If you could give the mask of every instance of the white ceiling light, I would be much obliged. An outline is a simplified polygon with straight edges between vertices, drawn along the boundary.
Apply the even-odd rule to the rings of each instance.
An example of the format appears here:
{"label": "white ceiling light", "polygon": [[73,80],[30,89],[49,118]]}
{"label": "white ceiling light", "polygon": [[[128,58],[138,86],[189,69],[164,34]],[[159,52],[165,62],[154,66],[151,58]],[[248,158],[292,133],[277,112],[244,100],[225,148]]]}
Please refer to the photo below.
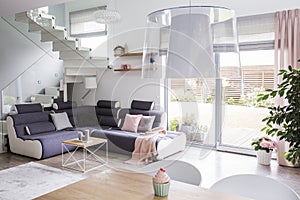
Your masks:
{"label": "white ceiling light", "polygon": [[105,24],[109,24],[118,23],[116,22],[120,21],[121,17],[118,11],[114,10],[103,9],[96,11],[94,14],[95,21],[99,23]]}

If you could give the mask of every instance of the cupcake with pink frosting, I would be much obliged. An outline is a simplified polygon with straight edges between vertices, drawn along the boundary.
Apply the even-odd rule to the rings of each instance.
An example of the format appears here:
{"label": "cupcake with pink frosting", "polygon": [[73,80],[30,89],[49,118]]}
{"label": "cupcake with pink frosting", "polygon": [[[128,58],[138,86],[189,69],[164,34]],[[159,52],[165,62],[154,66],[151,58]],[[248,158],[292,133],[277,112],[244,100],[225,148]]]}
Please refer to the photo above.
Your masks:
{"label": "cupcake with pink frosting", "polygon": [[154,191],[156,196],[167,196],[169,191],[170,183],[170,178],[167,174],[165,169],[161,168],[160,169],[155,175],[153,178],[153,183]]}

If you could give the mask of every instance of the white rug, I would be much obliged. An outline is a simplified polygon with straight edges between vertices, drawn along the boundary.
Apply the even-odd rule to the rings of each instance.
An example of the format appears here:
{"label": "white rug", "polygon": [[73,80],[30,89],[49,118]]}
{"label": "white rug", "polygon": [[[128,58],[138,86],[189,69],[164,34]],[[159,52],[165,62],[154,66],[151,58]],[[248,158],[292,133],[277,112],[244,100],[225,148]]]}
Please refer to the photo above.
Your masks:
{"label": "white rug", "polygon": [[62,187],[78,181],[84,179],[84,176],[80,174],[76,174],[69,171],[66,171],[51,167],[40,164],[32,162],[26,164],[0,171],[0,200],[23,200],[32,199]]}

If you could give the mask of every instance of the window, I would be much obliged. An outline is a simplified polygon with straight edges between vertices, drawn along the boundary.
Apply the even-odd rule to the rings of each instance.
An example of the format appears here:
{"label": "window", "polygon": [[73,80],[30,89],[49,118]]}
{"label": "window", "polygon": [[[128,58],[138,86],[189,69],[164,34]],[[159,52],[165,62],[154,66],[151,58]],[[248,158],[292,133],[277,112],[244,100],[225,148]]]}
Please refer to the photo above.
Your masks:
{"label": "window", "polygon": [[272,105],[274,101],[270,100],[263,102],[257,102],[257,95],[264,92],[267,89],[273,89],[274,85],[274,50],[275,28],[275,13],[241,17],[237,19],[240,52],[241,70],[242,77],[238,79],[230,77],[230,65],[231,67],[230,57],[220,56],[220,62],[222,66],[221,71],[221,76],[224,82],[223,87],[224,112],[222,116],[222,125],[220,141],[220,145],[227,147],[237,147],[240,149],[246,149],[251,148],[252,139],[262,134],[260,130],[264,125],[262,119],[267,115],[268,111],[267,107]]}
{"label": "window", "polygon": [[70,34],[71,36],[80,37],[102,36],[107,34],[107,28],[105,24],[97,23],[94,19],[94,12],[100,9],[106,9],[106,6],[101,6],[103,7],[92,8],[84,10],[77,11],[71,12],[69,13],[70,25]]}
{"label": "window", "polygon": [[[173,79],[169,81],[169,94],[168,107],[169,127],[174,128],[177,122],[178,128],[187,133],[187,139],[191,142],[196,142],[208,145],[215,145],[220,144],[219,148],[230,147],[242,149],[249,149],[252,138],[261,134],[260,130],[263,126],[262,119],[268,112],[267,107],[273,102],[265,102],[259,105],[256,101],[256,95],[266,89],[273,88],[274,82],[274,50],[275,28],[275,13],[270,13],[261,15],[238,17],[237,22],[238,29],[241,69],[241,77],[236,77],[232,66],[236,66],[230,53],[219,53],[221,86],[216,80],[186,79],[177,80]],[[224,37],[224,27],[220,27],[217,23],[214,27],[215,44],[222,44]],[[206,135],[199,134],[210,131],[222,134],[213,139],[214,133],[207,133],[210,135],[209,140],[204,139]],[[223,103],[215,107],[211,104],[221,95]],[[196,128],[186,126],[192,121],[196,124]],[[225,27],[225,32],[229,37],[233,33],[227,32]],[[216,121],[220,119],[215,128],[213,122]],[[188,108],[189,112],[182,112]],[[221,87],[221,90],[217,90],[217,87]],[[214,112],[214,108],[218,108],[216,112]]]}

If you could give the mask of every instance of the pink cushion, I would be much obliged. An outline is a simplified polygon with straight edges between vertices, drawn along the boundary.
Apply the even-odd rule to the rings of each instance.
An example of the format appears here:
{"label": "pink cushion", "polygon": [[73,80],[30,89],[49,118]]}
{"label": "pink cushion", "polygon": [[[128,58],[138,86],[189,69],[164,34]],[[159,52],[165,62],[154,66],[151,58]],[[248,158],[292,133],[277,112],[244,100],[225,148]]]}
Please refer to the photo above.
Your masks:
{"label": "pink cushion", "polygon": [[142,115],[134,115],[126,114],[123,126],[122,126],[121,130],[133,132],[137,132],[138,126],[140,122],[141,118],[142,120]]}

